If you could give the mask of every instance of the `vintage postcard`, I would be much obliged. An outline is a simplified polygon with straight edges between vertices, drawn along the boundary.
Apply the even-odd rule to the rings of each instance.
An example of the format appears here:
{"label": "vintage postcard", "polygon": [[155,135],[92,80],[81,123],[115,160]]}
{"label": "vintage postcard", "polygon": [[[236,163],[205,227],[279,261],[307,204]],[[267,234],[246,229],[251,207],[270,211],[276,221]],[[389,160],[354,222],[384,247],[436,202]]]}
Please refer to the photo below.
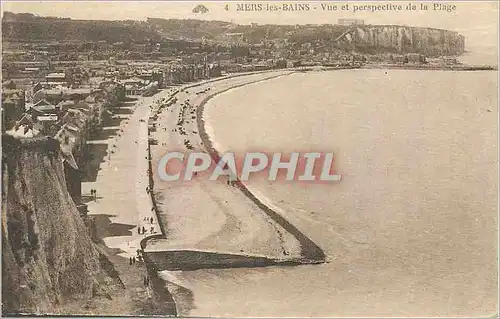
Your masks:
{"label": "vintage postcard", "polygon": [[499,6],[497,1],[266,1],[2,1],[2,232],[2,315],[228,317],[498,317],[498,32]]}

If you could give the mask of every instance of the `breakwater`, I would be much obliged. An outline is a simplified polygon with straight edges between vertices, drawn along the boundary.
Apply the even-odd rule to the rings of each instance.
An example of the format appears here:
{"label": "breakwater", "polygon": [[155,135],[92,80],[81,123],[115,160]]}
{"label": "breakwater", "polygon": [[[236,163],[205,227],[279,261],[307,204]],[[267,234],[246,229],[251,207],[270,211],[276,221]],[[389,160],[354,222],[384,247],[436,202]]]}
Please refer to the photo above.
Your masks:
{"label": "breakwater", "polygon": [[286,259],[275,259],[262,256],[257,256],[197,250],[181,249],[171,250],[146,253],[149,263],[154,264],[156,269],[161,270],[175,271],[180,270],[187,271],[191,270],[208,269],[243,268],[249,268],[275,266],[291,266],[304,264],[303,260],[294,258]]}

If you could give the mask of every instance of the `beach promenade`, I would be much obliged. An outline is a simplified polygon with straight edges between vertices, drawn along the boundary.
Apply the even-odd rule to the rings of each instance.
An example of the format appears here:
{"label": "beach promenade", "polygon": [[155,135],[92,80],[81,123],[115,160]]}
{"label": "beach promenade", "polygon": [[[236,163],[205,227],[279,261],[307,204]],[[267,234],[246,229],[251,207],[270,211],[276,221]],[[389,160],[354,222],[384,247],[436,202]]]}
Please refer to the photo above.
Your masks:
{"label": "beach promenade", "polygon": [[[147,236],[160,233],[158,221],[152,209],[151,199],[146,190],[149,184],[147,155],[148,143],[148,119],[151,111],[150,107],[157,98],[167,95],[169,91],[163,91],[153,97],[141,97],[128,108],[128,114],[115,114],[112,122],[117,122],[118,126],[105,127],[105,130],[115,130],[116,134],[101,140],[93,140],[88,143],[107,147],[107,154],[100,164],[95,181],[82,183],[82,194],[88,198],[92,188],[97,191],[96,200],[91,200],[87,203],[89,215],[94,217],[97,225],[108,224],[103,230],[102,240],[107,247],[120,250],[119,256],[127,258],[136,256],[142,239]],[[141,233],[144,226],[145,233]]]}

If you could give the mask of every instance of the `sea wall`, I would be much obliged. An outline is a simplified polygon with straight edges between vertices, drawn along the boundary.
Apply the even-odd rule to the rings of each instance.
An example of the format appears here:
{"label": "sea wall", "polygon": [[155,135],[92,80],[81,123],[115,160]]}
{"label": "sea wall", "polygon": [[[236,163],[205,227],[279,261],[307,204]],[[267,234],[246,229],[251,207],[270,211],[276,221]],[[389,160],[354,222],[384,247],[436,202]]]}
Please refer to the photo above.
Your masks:
{"label": "sea wall", "polygon": [[465,49],[465,37],[457,32],[439,29],[403,26],[391,25],[361,25],[352,28],[351,32],[346,34],[340,41],[345,45],[354,45],[356,50],[365,53],[379,53],[383,52],[406,53],[420,53],[428,56],[451,55],[459,55],[463,53]]}
{"label": "sea wall", "polygon": [[102,258],[88,236],[84,222],[67,190],[59,141],[48,137],[21,140],[4,134],[2,138],[2,311],[4,315],[21,313],[52,314],[61,313],[66,303],[77,300],[88,300],[103,293],[109,278],[99,262]]}

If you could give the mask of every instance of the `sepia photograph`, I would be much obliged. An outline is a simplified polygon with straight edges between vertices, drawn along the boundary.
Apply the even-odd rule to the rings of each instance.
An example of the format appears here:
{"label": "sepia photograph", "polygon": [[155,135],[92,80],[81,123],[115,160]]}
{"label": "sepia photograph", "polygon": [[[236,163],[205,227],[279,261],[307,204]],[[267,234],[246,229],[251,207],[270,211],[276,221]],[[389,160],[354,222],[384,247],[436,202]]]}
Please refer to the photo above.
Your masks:
{"label": "sepia photograph", "polygon": [[36,316],[273,318],[452,317],[498,318],[498,253],[499,169],[498,53],[499,3],[495,1],[136,1],[24,1],[2,0],[1,113],[2,317]]}

